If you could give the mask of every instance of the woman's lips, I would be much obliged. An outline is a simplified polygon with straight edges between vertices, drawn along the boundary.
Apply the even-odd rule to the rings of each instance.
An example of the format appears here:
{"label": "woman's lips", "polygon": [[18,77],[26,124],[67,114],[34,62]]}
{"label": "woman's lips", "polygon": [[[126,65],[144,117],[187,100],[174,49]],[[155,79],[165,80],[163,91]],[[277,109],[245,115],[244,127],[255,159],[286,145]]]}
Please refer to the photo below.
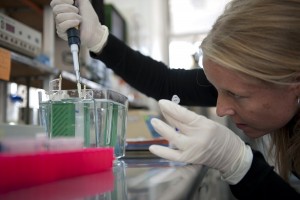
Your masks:
{"label": "woman's lips", "polygon": [[236,123],[236,125],[239,129],[244,130],[248,127],[246,124],[238,123]]}

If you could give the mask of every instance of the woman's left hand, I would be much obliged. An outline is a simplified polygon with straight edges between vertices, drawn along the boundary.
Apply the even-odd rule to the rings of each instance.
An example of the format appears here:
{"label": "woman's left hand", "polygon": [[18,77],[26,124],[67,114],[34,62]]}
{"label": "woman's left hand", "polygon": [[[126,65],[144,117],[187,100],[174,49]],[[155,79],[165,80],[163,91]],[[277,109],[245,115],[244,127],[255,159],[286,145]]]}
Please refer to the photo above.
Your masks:
{"label": "woman's left hand", "polygon": [[[149,149],[152,153],[169,160],[205,165],[219,170],[226,181],[231,184],[236,184],[243,178],[251,166],[253,155],[250,147],[243,142],[237,135],[226,127],[203,116],[197,114],[168,100],[160,100],[159,105],[162,113],[171,126],[158,119],[152,119],[151,122],[155,130],[159,133],[166,139],[177,147],[177,149],[173,149],[168,147],[156,145],[151,145]],[[180,130],[178,133],[174,127]]]}

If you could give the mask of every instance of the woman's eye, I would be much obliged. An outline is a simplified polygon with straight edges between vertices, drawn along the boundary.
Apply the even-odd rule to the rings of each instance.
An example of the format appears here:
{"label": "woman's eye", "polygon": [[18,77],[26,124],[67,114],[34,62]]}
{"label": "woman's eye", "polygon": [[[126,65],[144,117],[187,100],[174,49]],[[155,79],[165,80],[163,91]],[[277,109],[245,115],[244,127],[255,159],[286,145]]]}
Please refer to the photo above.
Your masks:
{"label": "woman's eye", "polygon": [[229,95],[237,99],[239,99],[243,97],[241,96],[236,94],[229,91],[227,92],[228,94]]}

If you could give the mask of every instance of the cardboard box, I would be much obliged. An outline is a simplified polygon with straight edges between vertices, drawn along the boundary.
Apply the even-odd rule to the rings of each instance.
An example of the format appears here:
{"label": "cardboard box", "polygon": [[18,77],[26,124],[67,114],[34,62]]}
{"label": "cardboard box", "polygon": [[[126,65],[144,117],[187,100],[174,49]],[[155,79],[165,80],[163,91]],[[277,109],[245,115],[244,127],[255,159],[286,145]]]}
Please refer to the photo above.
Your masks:
{"label": "cardboard box", "polygon": [[152,139],[153,137],[153,131],[148,127],[150,118],[155,117],[159,118],[159,114],[156,112],[147,110],[137,109],[129,109],[128,111],[128,115],[127,134],[127,139]]}

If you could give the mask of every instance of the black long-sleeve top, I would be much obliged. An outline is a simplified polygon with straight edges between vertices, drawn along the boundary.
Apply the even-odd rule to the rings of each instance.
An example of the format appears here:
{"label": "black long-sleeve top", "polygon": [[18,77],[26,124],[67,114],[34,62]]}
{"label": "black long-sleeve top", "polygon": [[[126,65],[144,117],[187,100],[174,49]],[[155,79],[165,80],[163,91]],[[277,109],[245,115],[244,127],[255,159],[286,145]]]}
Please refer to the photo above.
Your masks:
{"label": "black long-sleeve top", "polygon": [[[124,79],[130,85],[148,96],[157,99],[171,99],[174,94],[178,95],[180,99],[180,104],[185,105],[212,106],[216,106],[217,93],[213,86],[208,82],[202,69],[194,69],[190,70],[178,69],[169,69],[166,65],[161,62],[156,61],[133,50],[112,35],[109,35],[107,43],[102,52],[98,55],[91,53],[91,56],[102,61],[118,75]],[[253,161],[250,169],[242,180],[238,184],[230,186],[233,193],[238,199],[287,199],[291,200],[296,199],[300,200],[300,195],[273,170],[273,167],[269,166],[263,157],[259,152],[253,151]]]}
{"label": "black long-sleeve top", "polygon": [[180,104],[192,106],[192,105],[205,106],[215,106],[216,104],[217,93],[213,86],[207,80],[202,69],[185,70],[183,69],[169,69],[164,63],[156,61],[148,57],[143,55],[137,51],[134,51],[127,46],[112,35],[109,35],[107,44],[99,56],[91,53],[92,57],[99,59],[103,62],[130,85],[144,94],[157,100],[162,99],[168,99],[170,100],[175,93],[180,99]]}
{"label": "black long-sleeve top", "polygon": [[268,164],[261,153],[257,151],[253,151],[253,160],[250,169],[240,182],[238,184],[230,186],[232,192],[237,199],[246,200],[266,200],[270,199],[295,200],[300,200],[300,194],[286,182],[275,172],[274,173],[274,168],[269,165]]}

